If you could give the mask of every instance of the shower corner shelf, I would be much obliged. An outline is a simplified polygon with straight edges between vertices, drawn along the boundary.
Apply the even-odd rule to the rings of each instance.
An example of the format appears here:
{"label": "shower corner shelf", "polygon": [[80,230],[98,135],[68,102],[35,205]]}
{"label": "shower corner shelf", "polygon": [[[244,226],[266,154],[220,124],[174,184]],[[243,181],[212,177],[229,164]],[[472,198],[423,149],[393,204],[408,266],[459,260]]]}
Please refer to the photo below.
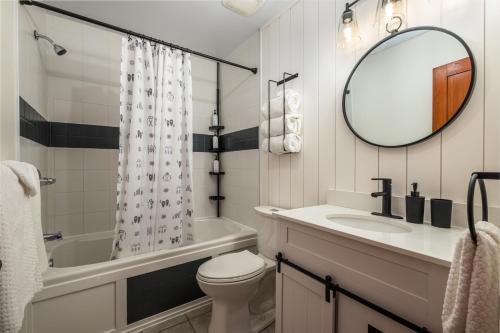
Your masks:
{"label": "shower corner shelf", "polygon": [[210,126],[209,129],[211,131],[219,131],[224,129],[225,127],[221,125],[217,125],[219,126]]}
{"label": "shower corner shelf", "polygon": [[214,201],[225,200],[225,196],[217,195],[213,195],[215,196],[209,196],[209,199]]}
{"label": "shower corner shelf", "polygon": [[211,171],[210,170],[209,175],[225,175],[225,172],[215,172]]}

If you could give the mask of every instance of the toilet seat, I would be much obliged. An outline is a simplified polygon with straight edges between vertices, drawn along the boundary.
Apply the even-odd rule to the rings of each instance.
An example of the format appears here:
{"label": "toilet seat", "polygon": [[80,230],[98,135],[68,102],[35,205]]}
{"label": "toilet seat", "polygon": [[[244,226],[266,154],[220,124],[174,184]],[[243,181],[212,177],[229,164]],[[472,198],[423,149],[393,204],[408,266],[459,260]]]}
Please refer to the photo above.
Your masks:
{"label": "toilet seat", "polygon": [[246,250],[239,252],[222,255],[212,259],[204,263],[199,267],[197,275],[198,279],[211,284],[218,284],[240,282],[246,280],[251,279],[264,273],[266,266],[265,261],[260,257]]}

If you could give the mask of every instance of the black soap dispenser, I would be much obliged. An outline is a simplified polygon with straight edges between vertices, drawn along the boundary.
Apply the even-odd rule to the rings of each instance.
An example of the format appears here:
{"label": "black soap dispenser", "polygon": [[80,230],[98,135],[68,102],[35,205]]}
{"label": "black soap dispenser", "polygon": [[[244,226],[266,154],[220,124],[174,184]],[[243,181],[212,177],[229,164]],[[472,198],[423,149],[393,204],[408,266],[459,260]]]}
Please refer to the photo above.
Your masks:
{"label": "black soap dispenser", "polygon": [[425,197],[419,196],[419,192],[417,191],[418,183],[411,183],[413,190],[410,196],[406,196],[406,220],[411,223],[422,224],[423,222],[424,215]]}

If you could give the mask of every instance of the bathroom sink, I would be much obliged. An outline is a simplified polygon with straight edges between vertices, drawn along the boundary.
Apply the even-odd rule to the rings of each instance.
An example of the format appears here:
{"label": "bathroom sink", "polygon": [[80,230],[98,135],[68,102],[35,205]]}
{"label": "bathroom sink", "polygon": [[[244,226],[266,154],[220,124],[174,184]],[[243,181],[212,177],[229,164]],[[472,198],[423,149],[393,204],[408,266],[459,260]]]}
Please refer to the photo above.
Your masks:
{"label": "bathroom sink", "polygon": [[405,233],[410,232],[413,230],[408,226],[403,225],[404,222],[392,221],[388,218],[384,218],[373,216],[356,215],[344,214],[327,215],[327,219],[336,224],[347,227],[351,228],[364,230],[373,232],[390,233]]}

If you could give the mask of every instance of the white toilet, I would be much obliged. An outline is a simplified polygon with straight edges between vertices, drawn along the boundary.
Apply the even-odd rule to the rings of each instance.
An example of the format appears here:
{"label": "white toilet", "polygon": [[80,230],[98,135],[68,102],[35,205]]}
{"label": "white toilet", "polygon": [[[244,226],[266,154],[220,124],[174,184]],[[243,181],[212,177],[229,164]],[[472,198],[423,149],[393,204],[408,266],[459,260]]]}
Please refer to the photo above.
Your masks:
{"label": "white toilet", "polygon": [[[269,269],[273,270],[274,262],[275,226],[271,218],[272,212],[278,209],[273,207],[255,207],[256,211],[266,217],[259,234],[259,249],[260,255],[256,255],[246,250],[240,252],[225,254],[214,258],[202,264],[198,269],[197,280],[202,291],[213,300],[211,320],[209,327],[209,333],[248,333],[252,332],[249,307],[249,301],[257,291],[261,280]],[[261,252],[261,244],[263,247]]]}
{"label": "white toilet", "polygon": [[261,258],[245,250],[245,251],[223,255],[210,260],[201,265],[198,270],[197,277],[198,284],[203,292],[213,299],[211,321],[209,327],[209,333],[246,333],[251,332],[250,323],[250,315],[248,305],[249,299],[255,294],[259,282],[264,275],[266,266],[265,261]]}

